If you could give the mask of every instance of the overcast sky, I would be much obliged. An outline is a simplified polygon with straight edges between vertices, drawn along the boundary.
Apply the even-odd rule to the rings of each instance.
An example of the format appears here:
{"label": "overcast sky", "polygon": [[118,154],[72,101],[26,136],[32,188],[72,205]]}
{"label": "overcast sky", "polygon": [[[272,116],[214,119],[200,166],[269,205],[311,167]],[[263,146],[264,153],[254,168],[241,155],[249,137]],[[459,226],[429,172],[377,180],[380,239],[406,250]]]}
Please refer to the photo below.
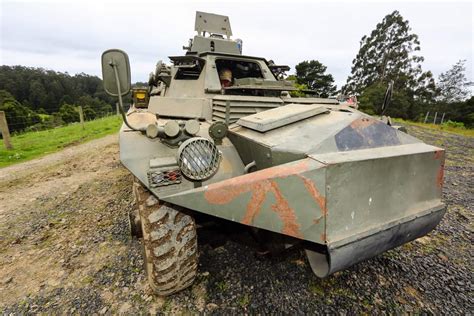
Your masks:
{"label": "overcast sky", "polygon": [[121,48],[129,53],[131,64],[133,81],[146,81],[156,62],[161,59],[168,63],[167,56],[183,54],[182,46],[194,35],[195,10],[229,15],[234,37],[242,39],[244,54],[262,56],[279,64],[289,64],[294,69],[294,65],[303,60],[316,59],[325,64],[339,86],[344,83],[350,72],[352,60],[357,54],[361,37],[371,32],[384,16],[398,9],[403,17],[409,20],[413,32],[419,35],[421,43],[421,55],[425,57],[423,69],[432,71],[436,77],[461,59],[467,59],[467,78],[473,82],[473,5],[471,1],[419,2],[393,2],[369,1],[357,3],[353,2],[301,2],[218,1],[205,2],[195,1],[188,3],[180,1],[165,2],[113,1],[0,1],[1,36],[0,41],[0,64],[39,67],[75,74],[81,72],[100,76],[100,54],[107,48]]}

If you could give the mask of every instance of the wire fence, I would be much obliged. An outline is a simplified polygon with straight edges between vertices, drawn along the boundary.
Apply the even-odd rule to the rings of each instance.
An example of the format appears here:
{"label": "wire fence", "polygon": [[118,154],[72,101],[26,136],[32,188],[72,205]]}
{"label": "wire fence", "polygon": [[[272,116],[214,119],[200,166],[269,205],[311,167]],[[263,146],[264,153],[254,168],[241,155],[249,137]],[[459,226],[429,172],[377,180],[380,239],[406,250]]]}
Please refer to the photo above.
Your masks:
{"label": "wire fence", "polygon": [[[46,130],[53,130],[57,128],[75,124],[81,124],[83,129],[85,127],[84,122],[96,120],[118,115],[118,111],[113,112],[111,111],[95,113],[91,116],[88,117],[84,115],[83,107],[79,106],[74,109],[78,115],[79,121],[77,117],[72,119],[73,121],[64,120],[59,114],[39,114],[40,118],[38,122],[38,116],[34,115],[16,115],[10,118],[10,123],[4,111],[0,111],[0,139],[2,139],[8,149],[12,148],[10,139],[11,135],[19,135],[28,132],[38,132]],[[70,114],[74,115],[74,111]]]}
{"label": "wire fence", "polygon": [[424,123],[440,124],[440,125],[444,123],[445,121],[445,113],[439,113],[437,112],[431,113],[428,111],[425,116],[424,121]]}
{"label": "wire fence", "polygon": [[[73,122],[65,122],[59,112],[55,112],[46,114],[36,113],[33,115],[15,115],[9,118],[7,123],[11,133],[18,134],[31,131],[50,129],[64,126],[76,123],[85,122],[102,118],[111,116],[116,114],[119,115],[118,111],[95,112],[91,115],[85,111],[79,106],[75,108],[77,116]],[[19,126],[22,130],[17,130]]]}

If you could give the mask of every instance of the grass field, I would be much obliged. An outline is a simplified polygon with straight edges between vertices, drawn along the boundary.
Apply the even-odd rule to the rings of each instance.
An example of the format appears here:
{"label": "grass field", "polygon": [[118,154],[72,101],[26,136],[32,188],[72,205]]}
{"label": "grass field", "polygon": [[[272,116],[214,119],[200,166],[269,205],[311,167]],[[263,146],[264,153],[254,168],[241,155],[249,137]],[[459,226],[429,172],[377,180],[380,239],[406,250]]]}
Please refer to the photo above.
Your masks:
{"label": "grass field", "polygon": [[118,116],[113,116],[91,121],[85,123],[84,131],[79,123],[44,131],[23,133],[23,134],[12,136],[12,140],[13,150],[6,150],[2,141],[0,148],[0,168],[46,155],[60,150],[69,146],[85,142],[118,132],[123,120]]}
{"label": "grass field", "polygon": [[[86,122],[84,131],[79,123],[44,131],[23,133],[12,137],[13,150],[6,150],[2,143],[0,147],[0,168],[46,155],[60,150],[66,147],[102,137],[117,132],[121,125],[122,121],[120,117],[116,116],[112,116],[101,119]],[[465,129],[441,125],[427,124],[401,120],[396,118],[394,121],[399,123],[418,126],[457,134],[470,137],[474,137],[474,129]]]}
{"label": "grass field", "polygon": [[407,125],[412,125],[441,131],[448,132],[464,136],[470,137],[474,137],[474,129],[463,128],[448,126],[444,124],[442,125],[436,124],[438,125],[427,123],[423,123],[410,121],[406,121],[402,119],[393,119],[393,121],[399,123]]}

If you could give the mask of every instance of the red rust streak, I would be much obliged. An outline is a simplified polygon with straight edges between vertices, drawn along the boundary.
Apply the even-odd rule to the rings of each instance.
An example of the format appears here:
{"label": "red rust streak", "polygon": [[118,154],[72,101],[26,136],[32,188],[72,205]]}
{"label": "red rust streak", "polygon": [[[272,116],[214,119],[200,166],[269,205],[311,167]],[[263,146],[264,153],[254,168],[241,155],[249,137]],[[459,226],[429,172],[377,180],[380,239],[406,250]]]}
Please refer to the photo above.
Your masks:
{"label": "red rust streak", "polygon": [[308,168],[308,160],[303,160],[295,164],[272,167],[248,174],[215,183],[208,186],[204,194],[205,198],[209,203],[218,205],[227,204],[242,194],[254,190],[254,184],[273,178],[283,178],[306,171]]}
{"label": "red rust streak", "polygon": [[442,150],[437,150],[439,151],[435,151],[434,154],[434,159],[440,159],[444,157],[444,151]]}
{"label": "red rust streak", "polygon": [[438,188],[441,190],[443,186],[444,178],[444,164],[441,164],[439,168],[436,180]]}
{"label": "red rust streak", "polygon": [[[251,192],[251,198],[247,205],[245,213],[241,222],[248,225],[252,224],[254,220],[258,215],[262,208],[264,202],[270,191],[275,196],[276,202],[271,209],[276,212],[281,219],[283,223],[282,233],[292,236],[301,238],[302,236],[295,212],[284,197],[277,183],[274,179],[294,176],[308,170],[309,159],[305,159],[297,163],[269,168],[245,175],[233,178],[209,185],[204,193],[205,198],[209,203],[221,205],[229,203],[244,193]],[[305,181],[305,186],[312,196],[319,204],[323,210],[325,202],[323,197],[319,193],[312,183],[313,187],[308,186]]]}
{"label": "red rust streak", "polygon": [[277,183],[275,181],[271,181],[271,185],[272,191],[276,199],[276,204],[272,205],[272,209],[277,213],[283,222],[283,226],[282,231],[285,234],[295,237],[301,238],[302,236],[300,232],[300,226],[297,222],[297,219],[294,210],[290,206],[286,199],[284,197],[279,188]]}
{"label": "red rust streak", "polygon": [[319,206],[321,211],[322,215],[325,216],[327,215],[326,200],[320,193],[313,182],[309,179],[301,175],[298,175],[303,181],[306,188],[307,189],[311,196]]}
{"label": "red rust streak", "polygon": [[444,178],[444,150],[438,150],[434,152],[434,159],[439,160],[441,159],[441,163],[437,174],[436,181],[437,187],[441,190],[443,186]]}
{"label": "red rust streak", "polygon": [[377,123],[377,121],[375,120],[363,117],[364,118],[360,118],[353,121],[350,125],[353,129],[363,129],[367,127]]}
{"label": "red rust streak", "polygon": [[271,189],[269,181],[263,181],[262,183],[258,183],[254,185],[252,192],[252,196],[247,206],[246,212],[241,222],[244,224],[250,225],[254,220],[260,211],[263,203],[265,201],[267,192]]}
{"label": "red rust streak", "polygon": [[251,190],[251,186],[236,186],[221,187],[209,190],[210,189],[206,190],[204,194],[205,198],[209,203],[214,204],[221,205],[229,203],[237,197],[242,194]]}

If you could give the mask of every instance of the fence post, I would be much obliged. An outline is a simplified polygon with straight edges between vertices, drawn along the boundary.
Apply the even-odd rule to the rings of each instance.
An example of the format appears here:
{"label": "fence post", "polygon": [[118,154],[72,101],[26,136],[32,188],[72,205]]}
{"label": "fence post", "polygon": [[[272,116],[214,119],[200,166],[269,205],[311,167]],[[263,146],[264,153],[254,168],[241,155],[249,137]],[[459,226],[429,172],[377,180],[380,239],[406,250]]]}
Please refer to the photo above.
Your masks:
{"label": "fence post", "polygon": [[119,108],[119,104],[117,102],[116,105],[116,115],[119,116],[120,114]]}
{"label": "fence post", "polygon": [[429,116],[429,110],[426,114],[424,121],[424,123],[426,123]]}
{"label": "fence post", "polygon": [[433,124],[435,124],[436,126],[437,112],[435,112],[434,121],[433,119]]}
{"label": "fence post", "polygon": [[441,123],[439,124],[443,124],[445,115],[445,112],[444,112],[441,119]]}
{"label": "fence post", "polygon": [[11,143],[10,135],[8,125],[6,119],[5,113],[4,111],[0,111],[0,129],[3,137],[3,141],[7,150],[9,150],[13,149],[13,147]]}
{"label": "fence post", "polygon": [[84,118],[82,106],[79,106],[78,109],[80,118],[80,122],[83,130],[85,129],[84,124]]}

